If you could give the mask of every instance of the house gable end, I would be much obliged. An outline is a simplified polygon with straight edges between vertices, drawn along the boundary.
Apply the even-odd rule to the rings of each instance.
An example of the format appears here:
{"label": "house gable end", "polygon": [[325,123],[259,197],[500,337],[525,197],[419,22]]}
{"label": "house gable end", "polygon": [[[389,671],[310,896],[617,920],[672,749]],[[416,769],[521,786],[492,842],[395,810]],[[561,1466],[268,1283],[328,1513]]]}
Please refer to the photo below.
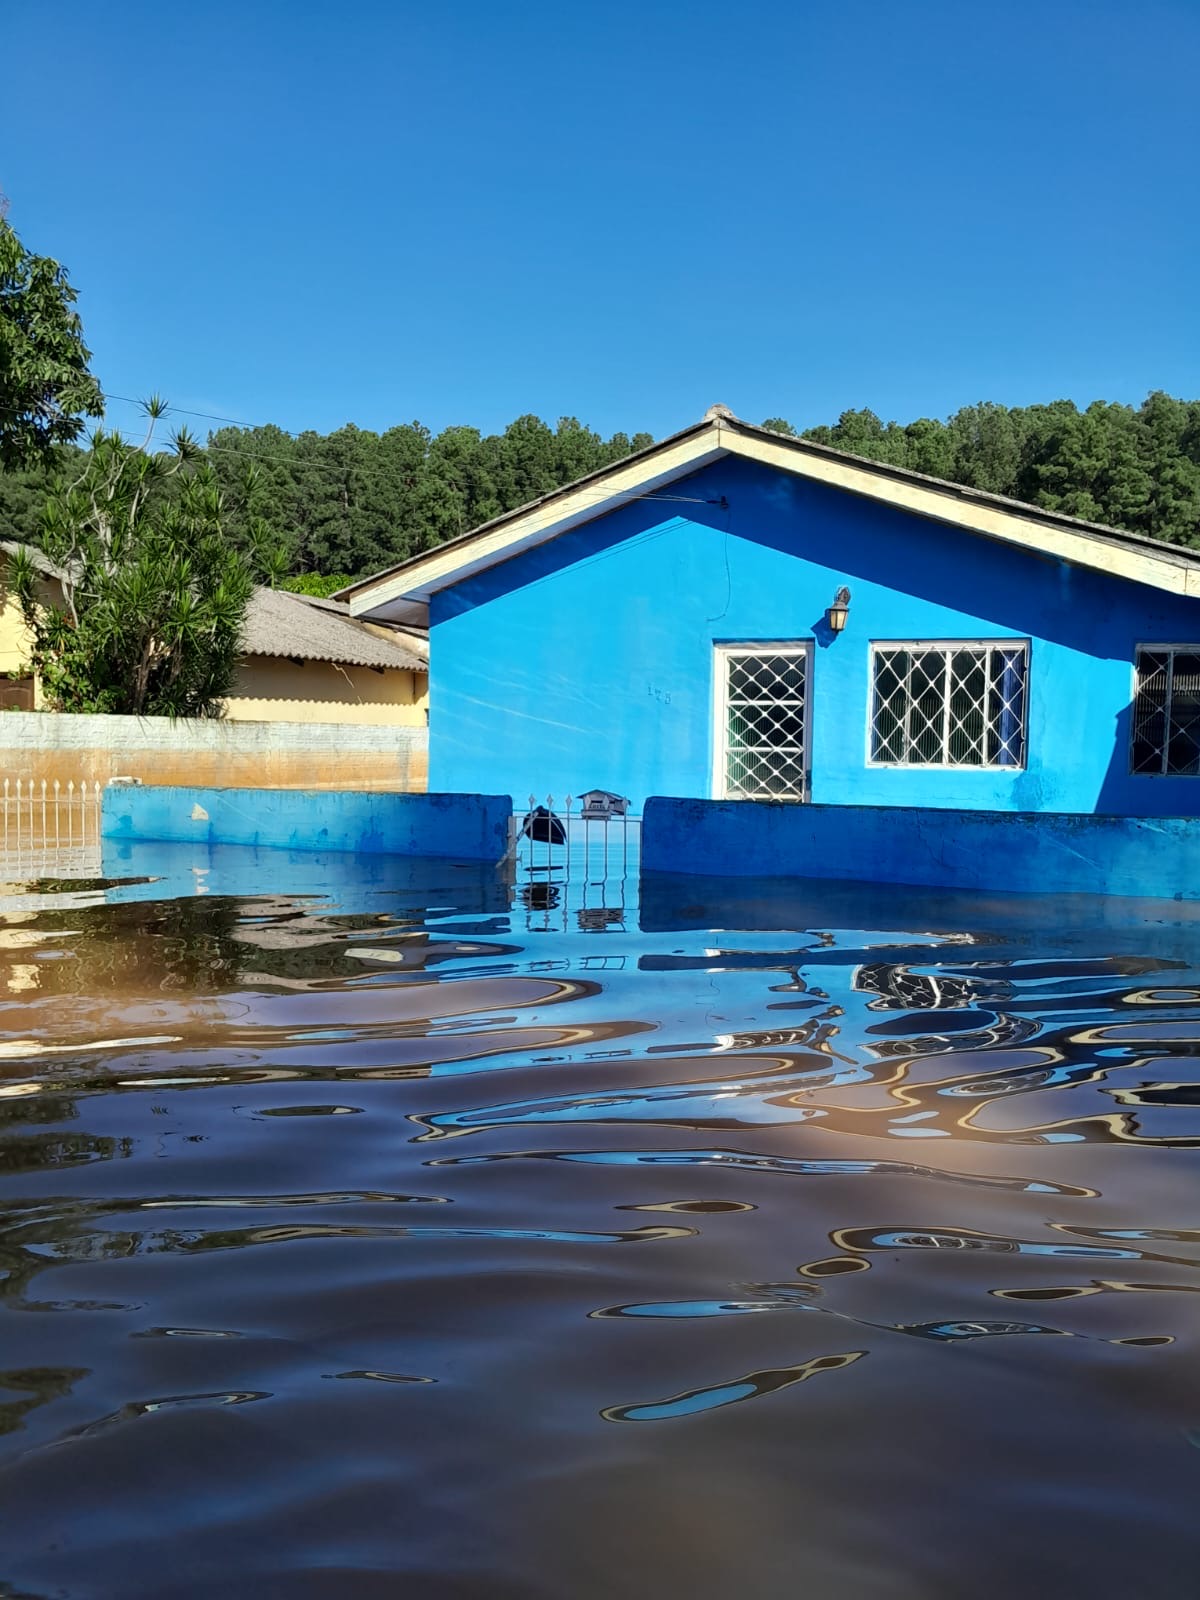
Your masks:
{"label": "house gable end", "polygon": [[864,499],[962,529],[968,533],[1181,596],[1200,597],[1200,559],[1194,553],[1115,530],[1100,528],[956,485],[863,460],[804,441],[788,439],[723,416],[709,416],[702,424],[439,548],[344,590],[353,616],[424,625],[431,596],[501,562],[627,505],[649,498],[667,499],[680,483],[714,461],[736,457]]}

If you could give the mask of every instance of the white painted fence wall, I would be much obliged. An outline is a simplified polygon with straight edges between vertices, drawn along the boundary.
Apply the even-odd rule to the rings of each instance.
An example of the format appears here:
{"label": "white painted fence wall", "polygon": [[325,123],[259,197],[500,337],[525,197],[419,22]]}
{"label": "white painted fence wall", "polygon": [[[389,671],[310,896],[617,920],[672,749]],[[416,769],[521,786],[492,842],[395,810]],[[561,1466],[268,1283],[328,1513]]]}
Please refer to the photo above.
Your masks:
{"label": "white painted fence wall", "polygon": [[0,714],[0,779],[105,782],[116,776],[133,776],[148,785],[169,784],[245,788],[357,789],[423,793],[426,787],[428,733],[425,727],[299,722],[262,722],[9,712]]}
{"label": "white painted fence wall", "polygon": [[96,781],[14,779],[6,777],[0,783],[0,883],[10,883],[45,877],[72,878],[100,876],[100,832],[102,788]]}

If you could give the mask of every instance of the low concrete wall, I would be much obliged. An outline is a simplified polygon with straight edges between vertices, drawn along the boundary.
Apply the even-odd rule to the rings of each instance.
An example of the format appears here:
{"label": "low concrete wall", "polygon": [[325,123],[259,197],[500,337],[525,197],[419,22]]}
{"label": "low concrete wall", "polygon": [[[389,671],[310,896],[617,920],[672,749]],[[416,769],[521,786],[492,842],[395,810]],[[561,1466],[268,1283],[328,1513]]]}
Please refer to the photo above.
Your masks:
{"label": "low concrete wall", "polygon": [[196,784],[232,788],[289,788],[421,792],[426,788],[428,731],[423,727],[346,725],[317,722],[255,722],[9,712],[0,714],[0,778],[100,782],[118,775],[136,776],[146,785]]}
{"label": "low concrete wall", "polygon": [[506,852],[512,808],[508,797],[445,794],[423,795],[355,793],[264,789],[255,791],[193,787],[118,787],[104,791],[100,833],[105,840],[181,842],[278,848],[296,851],[347,851],[367,855],[390,854],[499,862]]}
{"label": "low concrete wall", "polygon": [[1032,894],[1104,894],[1178,900],[1200,900],[1200,821],[1188,818],[1132,818],[1062,814],[996,813],[880,807],[846,807],[687,800],[656,797],[646,801],[641,835],[643,871],[721,877],[795,877]]}
{"label": "low concrete wall", "polygon": [[[312,907],[318,912],[335,911],[340,915],[401,913],[409,907],[419,919],[431,905],[461,915],[503,915],[510,909],[508,880],[491,861],[289,850],[282,849],[123,839],[104,839],[99,876],[129,882],[112,884],[105,892],[106,904],[193,897],[197,895],[277,898],[295,895],[326,898]],[[264,945],[288,945],[287,928],[264,934]],[[30,902],[0,895],[0,908],[26,909]]]}

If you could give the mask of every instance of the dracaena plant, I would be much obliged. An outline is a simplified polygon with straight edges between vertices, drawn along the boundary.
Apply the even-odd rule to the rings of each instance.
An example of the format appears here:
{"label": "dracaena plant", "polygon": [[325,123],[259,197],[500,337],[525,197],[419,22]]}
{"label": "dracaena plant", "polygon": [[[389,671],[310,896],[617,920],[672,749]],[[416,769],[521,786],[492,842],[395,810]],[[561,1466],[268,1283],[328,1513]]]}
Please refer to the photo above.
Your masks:
{"label": "dracaena plant", "polygon": [[150,425],[142,444],[132,444],[115,433],[98,431],[76,477],[53,484],[42,517],[40,545],[53,576],[25,549],[11,558],[10,581],[32,636],[31,666],[40,678],[44,702],[51,710],[198,717],[218,717],[236,676],[241,628],[254,585],[253,567],[228,543],[223,530],[224,500],[213,469],[185,429],[173,434],[167,450],[153,448],[153,429],[167,408],[160,399],[145,402]]}

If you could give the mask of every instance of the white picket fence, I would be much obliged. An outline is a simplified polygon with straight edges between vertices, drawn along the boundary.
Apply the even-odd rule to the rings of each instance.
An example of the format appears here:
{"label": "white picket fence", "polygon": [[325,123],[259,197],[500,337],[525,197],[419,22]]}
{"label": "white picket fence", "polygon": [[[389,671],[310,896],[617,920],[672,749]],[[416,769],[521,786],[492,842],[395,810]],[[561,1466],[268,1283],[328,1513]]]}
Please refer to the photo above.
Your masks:
{"label": "white picket fence", "polygon": [[5,778],[0,786],[0,882],[19,882],[35,878],[76,878],[100,875],[100,827],[102,788],[98,782]]}

